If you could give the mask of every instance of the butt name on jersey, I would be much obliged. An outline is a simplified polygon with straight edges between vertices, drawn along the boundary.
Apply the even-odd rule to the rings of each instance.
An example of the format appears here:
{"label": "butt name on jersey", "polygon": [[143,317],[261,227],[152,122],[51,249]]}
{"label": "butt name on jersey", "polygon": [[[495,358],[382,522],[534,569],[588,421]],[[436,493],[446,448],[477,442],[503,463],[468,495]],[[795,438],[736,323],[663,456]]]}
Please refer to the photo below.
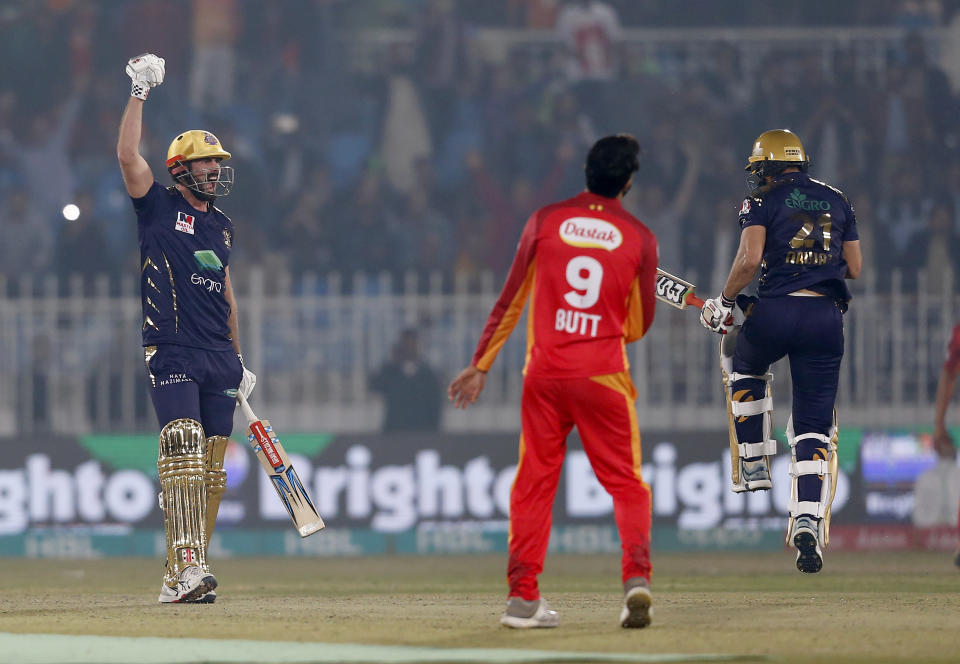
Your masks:
{"label": "butt name on jersey", "polygon": [[556,310],[555,326],[555,330],[583,336],[587,334],[589,328],[589,336],[593,337],[597,336],[598,325],[602,317],[596,314],[588,314],[583,312],[561,309]]}

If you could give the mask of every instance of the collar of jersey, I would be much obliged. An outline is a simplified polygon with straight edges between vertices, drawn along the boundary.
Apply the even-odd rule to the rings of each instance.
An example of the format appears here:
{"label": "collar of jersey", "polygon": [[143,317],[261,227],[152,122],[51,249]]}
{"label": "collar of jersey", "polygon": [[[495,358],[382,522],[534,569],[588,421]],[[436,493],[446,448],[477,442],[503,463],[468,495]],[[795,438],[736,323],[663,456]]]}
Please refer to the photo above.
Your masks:
{"label": "collar of jersey", "polygon": [[585,200],[601,202],[605,205],[612,206],[618,208],[622,208],[621,201],[617,198],[609,198],[588,191],[584,191],[578,197]]}

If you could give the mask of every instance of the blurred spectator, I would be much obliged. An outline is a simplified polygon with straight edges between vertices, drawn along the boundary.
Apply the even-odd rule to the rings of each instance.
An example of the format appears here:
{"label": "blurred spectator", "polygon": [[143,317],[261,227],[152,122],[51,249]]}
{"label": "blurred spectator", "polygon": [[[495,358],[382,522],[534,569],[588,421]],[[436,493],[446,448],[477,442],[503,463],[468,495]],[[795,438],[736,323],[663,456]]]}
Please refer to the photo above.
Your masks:
{"label": "blurred spectator", "polygon": [[548,29],[556,26],[557,14],[562,0],[507,0],[507,23],[520,28],[533,29]]}
{"label": "blurred spectator", "polygon": [[475,194],[489,220],[486,226],[487,246],[491,251],[484,263],[495,272],[504,272],[513,256],[502,248],[516,245],[525,220],[533,211],[546,202],[556,198],[574,153],[568,145],[562,144],[556,148],[552,169],[538,186],[523,176],[509,178],[509,191],[504,191],[486,168],[482,155],[476,151],[467,155],[467,165],[475,190]]}
{"label": "blurred spectator", "polygon": [[[928,222],[934,198],[952,198],[957,233],[960,227],[960,132],[956,127],[957,102],[942,67],[958,78],[950,38],[928,28],[944,20],[960,33],[958,3],[872,1],[775,7],[759,0],[721,7],[708,0],[669,4],[650,0],[502,0],[480,3],[449,0],[410,1],[291,0],[265,3],[246,0],[169,0],[159,3],[14,2],[0,10],[0,59],[8,65],[0,81],[0,193],[21,187],[50,228],[78,189],[95,195],[95,224],[105,228],[111,254],[127,253],[135,228],[114,162],[102,147],[112,143],[121,108],[109,83],[117,59],[152,50],[166,57],[168,71],[192,71],[193,77],[173,77],[152,99],[158,112],[143,140],[143,154],[160,168],[170,138],[184,127],[170,125],[175,107],[203,103],[210,109],[195,109],[195,127],[224,126],[242,180],[267,185],[238,189],[222,206],[238,225],[238,256],[257,260],[262,246],[302,267],[311,262],[299,238],[308,214],[323,214],[325,228],[350,225],[381,229],[379,239],[413,227],[405,239],[425,253],[413,262],[442,266],[441,242],[459,273],[505,269],[501,260],[528,211],[564,190],[579,190],[579,167],[562,159],[564,151],[585,149],[602,133],[626,131],[649,138],[643,148],[656,167],[631,196],[653,210],[665,207],[682,182],[687,163],[678,139],[695,128],[700,151],[711,164],[696,176],[696,201],[674,226],[681,238],[680,261],[710,273],[713,261],[692,238],[715,230],[714,208],[736,182],[725,175],[741,168],[743,146],[760,126],[793,126],[804,134],[819,175],[858,187],[857,206],[875,200],[878,218],[865,220],[875,233],[876,265],[910,265],[909,252]],[[403,248],[336,237],[331,251],[334,268],[375,273],[412,264]],[[758,44],[718,30],[704,40],[638,40],[636,31],[661,26],[748,29],[772,24],[783,28],[777,39]],[[803,31],[813,25],[901,25],[913,30],[901,44],[880,33],[856,48]],[[449,237],[441,239],[434,224],[410,225],[406,218],[428,171],[435,172],[426,195],[430,212],[449,221]],[[493,188],[477,182],[465,155],[480,151]],[[314,164],[324,164],[327,191],[301,198],[314,179]],[[44,57],[23,59],[42,44]],[[482,30],[512,26],[521,30],[496,33]],[[194,49],[194,37],[203,33],[202,48]],[[380,168],[377,185],[366,175]],[[226,113],[231,123],[212,122]],[[796,91],[816,89],[814,97]]]}
{"label": "blurred spectator", "polygon": [[324,274],[336,268],[334,238],[338,228],[332,190],[327,171],[322,165],[317,165],[310,172],[294,207],[281,221],[275,250],[288,268],[298,274],[307,271]]}
{"label": "blurred spectator", "polygon": [[427,363],[421,354],[419,336],[415,329],[409,328],[403,330],[393,349],[391,359],[370,377],[369,385],[372,390],[382,395],[385,407],[385,415],[381,431],[388,433],[407,431],[429,432],[438,430],[440,410],[442,402],[442,387],[434,371]]}
{"label": "blurred spectator", "polygon": [[189,100],[193,109],[218,110],[231,105],[234,101],[238,54],[234,45],[242,28],[238,0],[193,0],[193,58],[191,69]]}
{"label": "blurred spectator", "polygon": [[24,191],[16,189],[5,196],[0,213],[0,271],[7,279],[12,280],[30,274],[43,275],[50,267],[53,240],[49,221],[43,216],[38,208],[30,203],[30,199]]}
{"label": "blurred spectator", "polygon": [[619,55],[617,51],[622,36],[620,22],[616,11],[609,3],[598,0],[568,0],[559,12],[556,22],[556,32],[565,45],[567,52],[567,75],[571,82],[590,81],[611,81],[616,77],[619,65]]}
{"label": "blurred spectator", "polygon": [[81,90],[77,89],[66,101],[59,105],[23,119],[27,126],[25,134],[0,134],[0,150],[20,164],[23,182],[30,198],[31,205],[37,207],[41,214],[50,219],[74,198],[75,180],[76,174],[68,151],[72,132],[80,114],[83,98]]}
{"label": "blurred spectator", "polygon": [[912,237],[902,257],[902,261],[899,266],[903,272],[903,285],[907,292],[915,292],[919,284],[919,275],[922,270],[926,276],[926,293],[933,295],[945,295],[948,290],[956,292],[957,263],[956,258],[960,253],[960,238],[953,228],[954,212],[952,201],[940,200],[932,206],[925,227],[916,231]]}
{"label": "blurred spectator", "polygon": [[556,32],[566,49],[568,81],[573,85],[581,106],[594,120],[601,135],[617,129],[611,126],[611,109],[615,107],[616,80],[620,68],[622,31],[616,10],[609,3],[598,0],[568,0],[557,15]]}
{"label": "blurred spectator", "polygon": [[426,10],[419,15],[414,42],[414,70],[429,121],[428,125],[435,143],[441,143],[446,137],[451,119],[450,108],[454,100],[458,82],[465,74],[467,65],[466,58],[465,26],[456,11],[453,0],[428,0]]}
{"label": "blurred spectator", "polygon": [[920,89],[916,94],[923,109],[923,113],[928,125],[930,147],[937,152],[942,151],[951,141],[947,140],[948,135],[955,139],[957,135],[956,125],[957,107],[956,99],[952,93],[947,76],[940,67],[930,62],[927,51],[926,41],[919,33],[913,32],[906,37],[904,44],[904,68],[907,79],[918,84]]}
{"label": "blurred spectator", "polygon": [[382,177],[374,170],[369,170],[359,184],[357,193],[340,202],[330,220],[334,228],[335,267],[348,275],[361,271],[380,272],[397,272],[400,267],[396,251],[397,241],[388,218],[388,212],[391,207],[385,200]]}
{"label": "blurred spectator", "polygon": [[394,226],[399,242],[397,249],[398,261],[402,269],[411,269],[423,274],[437,271],[449,274],[452,269],[457,253],[452,224],[435,205],[435,201],[431,200],[427,187],[418,187],[411,191],[395,217]]}
{"label": "blurred spectator", "polygon": [[[803,78],[806,85],[813,89],[823,90],[823,94],[818,94],[809,117],[802,129],[805,142],[815,160],[816,178],[842,186],[860,171],[860,152],[857,140],[861,120],[856,114],[856,108],[848,105],[841,88],[825,78],[820,57],[807,59]],[[843,85],[849,85],[851,81],[844,79]]]}
{"label": "blurred spectator", "polygon": [[[925,189],[919,170],[913,167],[903,167],[895,171],[891,185],[878,200],[875,236],[877,265],[898,267],[911,260],[907,250],[910,241],[916,234],[925,232],[933,203],[931,196]],[[884,290],[887,286],[890,270],[879,270],[879,284]]]}
{"label": "blurred spectator", "polygon": [[954,215],[954,221],[953,225],[955,233],[960,234],[960,153],[954,152],[949,158],[949,162],[947,168],[942,172],[946,178],[941,186],[942,195],[948,198],[952,204]]}
{"label": "blurred spectator", "polygon": [[739,244],[741,232],[738,219],[739,204],[733,204],[729,200],[721,199],[715,204],[713,216],[715,224],[714,230],[706,235],[710,240],[708,244],[712,246],[710,252],[702,252],[704,258],[696,272],[698,279],[708,277],[702,289],[705,292],[720,292],[726,283],[731,261],[736,254]]}
{"label": "blurred spectator", "polygon": [[109,275],[114,273],[115,261],[109,250],[109,245],[102,228],[95,220],[95,207],[93,197],[88,193],[83,193],[78,196],[76,204],[79,209],[79,217],[73,221],[67,220],[58,225],[59,232],[56,238],[54,253],[54,264],[56,272],[63,284],[73,275],[81,275],[89,287],[93,278],[98,275]]}
{"label": "blurred spectator", "polygon": [[404,49],[398,49],[392,62],[393,70],[388,79],[388,88],[381,149],[387,182],[396,193],[408,193],[416,184],[413,174],[415,161],[432,153],[431,137],[422,103],[408,73],[410,54]]}
{"label": "blurred spectator", "polygon": [[[679,185],[670,198],[666,198],[663,185],[656,181],[648,182],[641,175],[633,185],[638,191],[638,198],[631,198],[631,202],[635,201],[636,211],[630,210],[658,237],[659,263],[667,272],[680,273],[683,267],[684,224],[687,212],[696,192],[696,185],[702,157],[699,145],[688,137],[684,137],[679,140],[678,150],[685,158],[684,171]],[[656,160],[657,156],[653,154],[652,159]]]}
{"label": "blurred spectator", "polygon": [[937,464],[920,475],[914,484],[914,500],[913,521],[914,527],[925,528],[940,526],[956,527],[958,522],[958,507],[960,507],[960,468],[957,464],[956,451],[952,438],[944,430],[934,436],[933,444],[937,459]]}

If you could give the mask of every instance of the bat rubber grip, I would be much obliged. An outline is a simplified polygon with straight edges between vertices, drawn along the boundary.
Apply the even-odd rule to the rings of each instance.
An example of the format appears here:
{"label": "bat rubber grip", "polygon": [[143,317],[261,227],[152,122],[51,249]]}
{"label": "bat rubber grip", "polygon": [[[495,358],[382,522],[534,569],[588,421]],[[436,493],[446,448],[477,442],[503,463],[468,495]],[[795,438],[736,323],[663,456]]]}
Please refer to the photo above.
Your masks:
{"label": "bat rubber grip", "polygon": [[688,306],[694,306],[698,308],[702,308],[705,303],[705,301],[697,296],[693,293],[690,293],[686,298],[686,302]]}

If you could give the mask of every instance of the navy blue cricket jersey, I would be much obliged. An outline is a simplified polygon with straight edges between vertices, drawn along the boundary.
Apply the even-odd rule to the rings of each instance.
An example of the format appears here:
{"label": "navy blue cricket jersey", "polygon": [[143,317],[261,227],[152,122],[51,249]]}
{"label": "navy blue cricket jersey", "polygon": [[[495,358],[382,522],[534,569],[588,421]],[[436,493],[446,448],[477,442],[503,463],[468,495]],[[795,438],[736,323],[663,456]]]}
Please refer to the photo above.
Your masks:
{"label": "navy blue cricket jersey", "polygon": [[766,236],[758,290],[759,297],[778,297],[802,289],[807,289],[833,297],[837,301],[845,303],[852,298],[845,282],[847,266],[842,254],[842,243],[859,239],[854,212],[850,202],[840,190],[809,177],[807,173],[793,172],[783,174],[752,192],[743,202],[739,216],[740,228],[758,225],[766,227]]}
{"label": "navy blue cricket jersey", "polygon": [[233,239],[234,227],[228,217],[211,204],[208,212],[200,212],[190,205],[175,187],[164,187],[155,182],[142,198],[132,200],[138,219],[138,233],[141,256],[141,293],[143,314],[142,333],[144,346],[169,343],[211,350],[226,350],[232,348],[228,323],[230,308],[225,296],[225,274]]}

